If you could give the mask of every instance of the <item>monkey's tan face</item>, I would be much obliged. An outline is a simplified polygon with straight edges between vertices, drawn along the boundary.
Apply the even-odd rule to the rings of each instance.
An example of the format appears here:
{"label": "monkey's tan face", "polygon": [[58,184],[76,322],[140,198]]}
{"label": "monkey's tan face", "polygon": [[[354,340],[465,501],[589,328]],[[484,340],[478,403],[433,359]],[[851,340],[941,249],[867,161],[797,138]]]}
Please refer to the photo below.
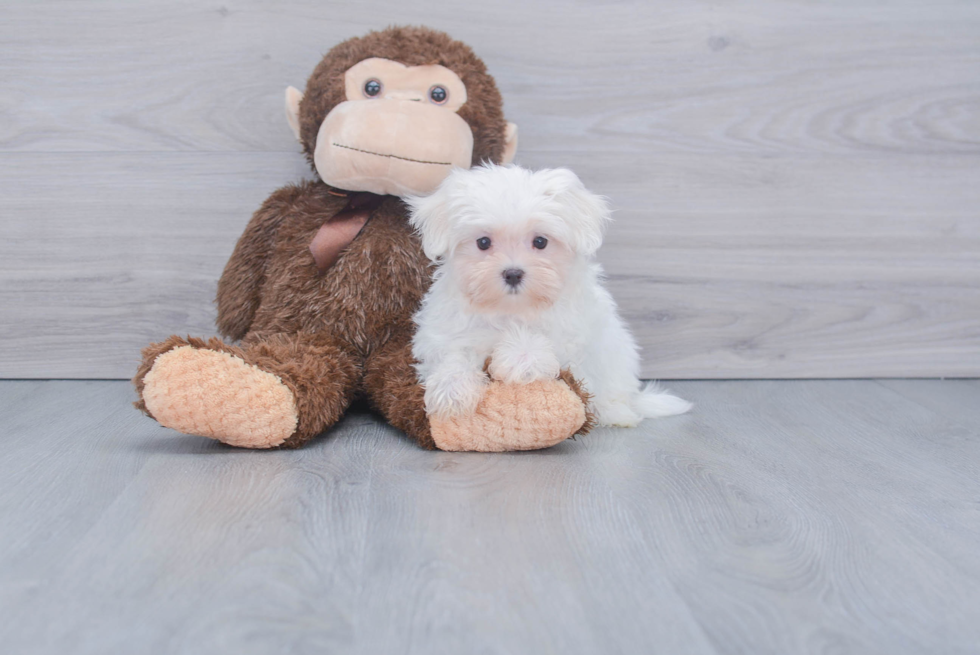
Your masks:
{"label": "monkey's tan face", "polygon": [[345,72],[346,101],[339,104],[327,116],[319,129],[313,161],[321,178],[329,184],[345,189],[370,191],[382,194],[405,195],[431,192],[446,177],[453,166],[470,168],[473,147],[473,137],[469,126],[456,112],[467,100],[465,84],[453,71],[438,65],[410,67],[388,59],[372,58],[360,62]]}
{"label": "monkey's tan face", "polygon": [[454,167],[470,168],[473,149],[473,136],[470,127],[456,112],[467,100],[466,86],[453,71],[440,65],[412,66],[381,58],[371,58],[360,62],[345,72],[346,100],[329,112],[319,129],[314,154],[314,163],[321,178],[329,184],[344,189],[396,195],[431,193]]}

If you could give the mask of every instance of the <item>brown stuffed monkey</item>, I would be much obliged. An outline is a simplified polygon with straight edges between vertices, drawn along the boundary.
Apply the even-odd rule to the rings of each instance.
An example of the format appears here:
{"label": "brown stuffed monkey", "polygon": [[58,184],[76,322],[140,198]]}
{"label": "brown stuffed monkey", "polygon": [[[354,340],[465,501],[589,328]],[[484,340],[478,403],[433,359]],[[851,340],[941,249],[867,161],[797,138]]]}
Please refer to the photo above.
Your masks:
{"label": "brown stuffed monkey", "polygon": [[362,396],[391,423],[425,447],[449,450],[507,451],[548,447],[587,427],[586,396],[571,376],[525,385],[491,384],[475,415],[429,423],[411,356],[412,318],[430,282],[430,266],[407,220],[407,209],[398,196],[431,192],[454,166],[469,167],[484,161],[509,163],[516,149],[516,126],[504,121],[501,96],[484,65],[467,46],[426,28],[392,28],[340,43],[325,56],[309,79],[304,94],[291,87],[286,91],[287,119],[319,179],[278,189],[253,216],[225,268],[218,285],[218,330],[239,345],[174,336],[146,348],[134,382],[140,398],[136,406],[164,426],[246,448],[299,447],[335,423],[354,399]]}

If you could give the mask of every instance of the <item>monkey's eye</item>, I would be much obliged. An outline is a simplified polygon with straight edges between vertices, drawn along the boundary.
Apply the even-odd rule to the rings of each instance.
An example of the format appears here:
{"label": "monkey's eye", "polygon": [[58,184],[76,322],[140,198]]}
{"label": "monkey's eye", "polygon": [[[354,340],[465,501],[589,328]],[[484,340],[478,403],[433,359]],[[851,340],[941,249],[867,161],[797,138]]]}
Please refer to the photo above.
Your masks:
{"label": "monkey's eye", "polygon": [[432,101],[437,104],[444,104],[448,98],[448,91],[443,86],[435,85],[429,91],[429,96]]}
{"label": "monkey's eye", "polygon": [[548,243],[548,239],[542,236],[537,236],[532,242],[533,248],[542,250],[545,249]]}
{"label": "monkey's eye", "polygon": [[365,96],[370,97],[375,97],[379,95],[381,91],[382,87],[381,82],[375,79],[371,79],[365,83],[364,88],[364,92]]}
{"label": "monkey's eye", "polygon": [[480,237],[476,242],[479,249],[484,251],[489,249],[491,245],[491,239],[488,237]]}

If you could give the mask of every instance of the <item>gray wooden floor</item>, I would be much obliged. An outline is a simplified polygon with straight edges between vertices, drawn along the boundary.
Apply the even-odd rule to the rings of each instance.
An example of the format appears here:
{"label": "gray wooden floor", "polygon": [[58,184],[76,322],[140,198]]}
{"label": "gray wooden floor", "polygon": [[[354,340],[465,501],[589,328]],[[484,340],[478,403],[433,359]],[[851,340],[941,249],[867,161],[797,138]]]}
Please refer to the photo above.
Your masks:
{"label": "gray wooden floor", "polygon": [[689,416],[647,422],[637,430],[603,430],[539,453],[493,455],[423,452],[369,414],[353,414],[331,435],[297,452],[245,452],[162,429],[130,408],[132,392],[127,382],[0,381],[0,643],[5,653],[349,653],[976,653],[980,641],[980,381],[953,381],[864,381],[682,382],[671,386],[698,406]]}

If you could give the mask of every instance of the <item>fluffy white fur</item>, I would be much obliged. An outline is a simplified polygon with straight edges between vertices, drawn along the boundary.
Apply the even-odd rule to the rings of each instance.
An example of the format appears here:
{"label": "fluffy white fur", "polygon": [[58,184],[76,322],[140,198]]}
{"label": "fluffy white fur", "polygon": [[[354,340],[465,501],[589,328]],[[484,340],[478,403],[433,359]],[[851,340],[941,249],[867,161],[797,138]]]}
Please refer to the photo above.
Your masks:
{"label": "fluffy white fur", "polygon": [[[425,254],[437,264],[433,284],[415,318],[418,327],[412,344],[429,414],[444,417],[473,412],[489,380],[483,369],[489,357],[491,377],[507,382],[528,382],[538,379],[554,379],[562,368],[568,368],[592,395],[592,409],[601,425],[635,426],[645,417],[667,416],[689,411],[690,403],[639,380],[639,355],[635,341],[618,314],[614,300],[601,283],[603,270],[594,260],[611,214],[603,198],[588,192],[571,170],[559,169],[532,172],[519,167],[490,165],[466,170],[456,169],[431,196],[406,198],[412,210],[412,223],[421,233]],[[510,285],[505,278],[506,271],[521,271],[520,283]],[[483,250],[477,242],[489,238],[489,247]]]}

